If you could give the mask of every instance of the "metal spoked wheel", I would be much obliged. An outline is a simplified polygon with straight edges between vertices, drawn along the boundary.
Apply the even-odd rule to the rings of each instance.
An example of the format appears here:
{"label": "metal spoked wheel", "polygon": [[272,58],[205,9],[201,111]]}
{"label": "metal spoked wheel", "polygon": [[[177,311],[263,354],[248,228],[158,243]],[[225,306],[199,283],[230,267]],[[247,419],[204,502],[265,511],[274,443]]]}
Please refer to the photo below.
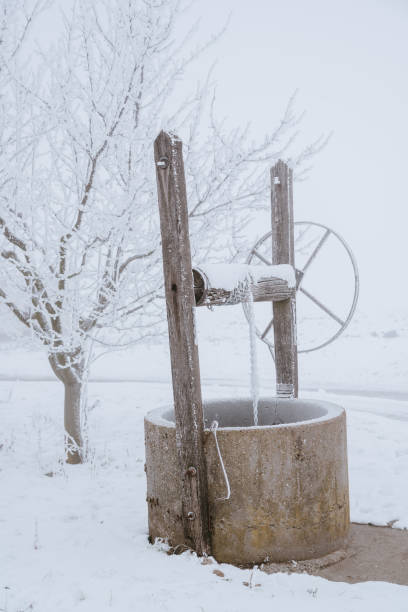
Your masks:
{"label": "metal spoked wheel", "polygon": [[[294,223],[295,229],[296,290],[330,320],[336,324],[335,329],[330,331],[329,336],[306,348],[298,347],[298,353],[308,353],[327,346],[341,335],[349,324],[354,314],[358,300],[359,288],[359,275],[356,260],[350,248],[342,237],[335,231],[322,224],[311,222],[303,221]],[[323,246],[327,248],[329,239],[338,252],[338,258],[342,260],[346,259],[351,265],[352,274],[347,282],[351,286],[351,278],[353,283],[352,299],[345,309],[345,314],[340,315],[332,308],[326,305],[323,300],[316,297],[312,291],[304,286],[305,277],[318,255],[322,255]],[[257,264],[272,265],[271,259],[272,247],[272,232],[267,232],[252,248],[247,259],[246,263],[252,265]],[[255,322],[256,334],[267,345],[274,356],[273,333],[273,318],[269,318],[268,324],[260,324],[256,318]],[[246,318],[249,320],[249,308],[244,302],[243,307]],[[319,286],[326,286],[324,279],[320,279]],[[336,272],[331,266],[330,271],[330,277]]]}

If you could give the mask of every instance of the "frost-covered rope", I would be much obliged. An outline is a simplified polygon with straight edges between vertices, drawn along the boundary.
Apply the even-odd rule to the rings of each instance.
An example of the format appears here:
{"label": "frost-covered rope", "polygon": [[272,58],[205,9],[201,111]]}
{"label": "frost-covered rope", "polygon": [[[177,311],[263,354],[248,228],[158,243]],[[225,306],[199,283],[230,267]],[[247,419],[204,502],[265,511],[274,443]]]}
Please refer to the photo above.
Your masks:
{"label": "frost-covered rope", "polygon": [[254,305],[252,292],[250,291],[248,282],[248,296],[249,332],[250,354],[250,379],[253,408],[253,413],[254,425],[258,426],[258,414],[259,392],[258,366],[257,359],[256,332],[255,322]]}
{"label": "frost-covered rope", "polygon": [[220,450],[217,437],[218,421],[214,420],[211,425],[210,429],[213,433],[217,451],[221,466],[226,486],[227,490],[227,497],[217,498],[216,502],[217,501],[225,501],[229,500],[231,493],[229,481],[228,477]]}

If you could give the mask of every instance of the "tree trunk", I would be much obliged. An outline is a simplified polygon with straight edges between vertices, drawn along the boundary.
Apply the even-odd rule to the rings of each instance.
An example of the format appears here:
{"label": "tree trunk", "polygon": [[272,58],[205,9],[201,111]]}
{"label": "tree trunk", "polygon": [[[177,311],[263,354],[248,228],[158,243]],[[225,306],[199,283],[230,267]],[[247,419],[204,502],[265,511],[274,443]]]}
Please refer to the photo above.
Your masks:
{"label": "tree trunk", "polygon": [[[78,464],[83,462],[83,440],[81,430],[81,401],[84,390],[85,358],[84,354],[78,352],[74,355],[69,355],[62,353],[55,353],[49,356],[49,362],[53,371],[56,376],[64,385],[64,417],[65,439],[66,462],[70,464]],[[75,359],[75,365],[71,364]]]}
{"label": "tree trunk", "polygon": [[66,462],[70,464],[75,464],[82,463],[82,457],[83,443],[81,431],[81,400],[82,382],[64,382],[65,395],[64,398],[64,418],[65,436]]}

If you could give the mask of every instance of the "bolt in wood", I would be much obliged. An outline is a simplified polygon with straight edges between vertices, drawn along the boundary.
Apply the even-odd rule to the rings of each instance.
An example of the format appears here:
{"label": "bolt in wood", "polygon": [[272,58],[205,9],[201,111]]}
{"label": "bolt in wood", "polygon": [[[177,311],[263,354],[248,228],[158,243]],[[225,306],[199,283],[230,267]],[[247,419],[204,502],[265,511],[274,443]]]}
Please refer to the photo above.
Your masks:
{"label": "bolt in wood", "polygon": [[169,163],[169,159],[165,156],[162,156],[156,163],[157,167],[164,169],[168,167]]}

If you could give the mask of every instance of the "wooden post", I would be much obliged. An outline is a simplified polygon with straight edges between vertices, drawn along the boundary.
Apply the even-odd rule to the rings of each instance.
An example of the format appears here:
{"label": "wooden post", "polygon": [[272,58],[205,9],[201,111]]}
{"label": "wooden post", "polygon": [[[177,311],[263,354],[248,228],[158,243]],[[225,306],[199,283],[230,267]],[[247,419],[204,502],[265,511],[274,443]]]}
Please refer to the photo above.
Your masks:
{"label": "wooden post", "polygon": [[210,541],[208,511],[207,476],[203,443],[204,428],[198,350],[195,339],[194,296],[188,222],[188,212],[182,149],[182,142],[175,136],[162,131],[156,139],[154,147],[162,240],[163,266],[171,360],[177,447],[180,472],[184,532],[187,545],[193,548],[199,556],[210,553]]}
{"label": "wooden post", "polygon": [[[271,170],[271,197],[272,219],[272,264],[291,264],[294,268],[294,229],[293,206],[293,171],[280,159]],[[298,372],[297,349],[296,316],[296,297],[292,295],[289,299],[273,303],[274,327],[274,336],[277,395],[281,397],[298,397]]]}

